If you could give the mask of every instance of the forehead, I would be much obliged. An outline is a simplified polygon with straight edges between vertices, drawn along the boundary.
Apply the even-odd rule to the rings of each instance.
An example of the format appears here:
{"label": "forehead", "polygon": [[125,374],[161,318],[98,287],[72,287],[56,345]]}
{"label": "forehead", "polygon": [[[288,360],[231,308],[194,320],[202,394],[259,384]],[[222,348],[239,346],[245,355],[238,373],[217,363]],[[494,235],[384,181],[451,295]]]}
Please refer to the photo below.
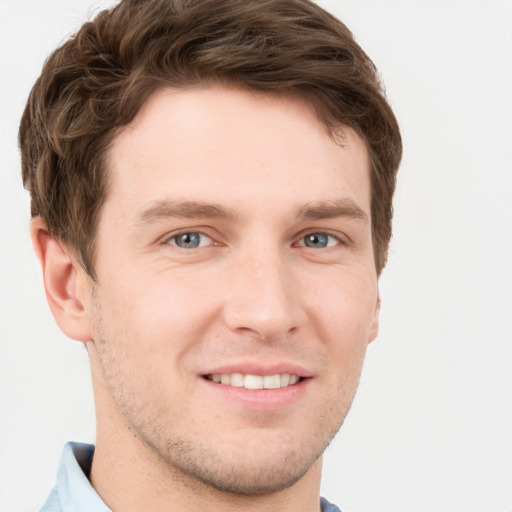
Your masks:
{"label": "forehead", "polygon": [[115,139],[109,153],[110,190],[107,202],[132,210],[142,207],[145,202],[170,199],[194,200],[224,203],[235,209],[246,206],[287,205],[296,209],[311,201],[338,200],[348,196],[369,213],[369,161],[365,143],[349,128],[343,130],[342,144],[334,142],[309,105],[299,98],[280,95],[260,93],[217,85],[187,90],[163,89],[152,95],[135,118]]}

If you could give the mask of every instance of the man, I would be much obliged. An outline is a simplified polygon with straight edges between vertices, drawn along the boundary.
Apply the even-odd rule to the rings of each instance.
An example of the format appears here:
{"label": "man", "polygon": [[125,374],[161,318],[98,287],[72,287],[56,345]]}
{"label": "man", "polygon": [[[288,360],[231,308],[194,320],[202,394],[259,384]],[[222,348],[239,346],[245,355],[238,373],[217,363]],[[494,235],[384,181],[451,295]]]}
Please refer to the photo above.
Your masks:
{"label": "man", "polygon": [[379,307],[378,278],[384,265],[391,232],[391,202],[402,148],[397,122],[382,93],[375,68],[343,24],[307,0],[124,0],[114,9],[102,12],[51,55],[32,91],[20,127],[23,179],[31,194],[33,243],[42,266],[47,298],[58,325],[67,336],[86,344],[90,361],[97,418],[96,447],[72,443],[65,446],[56,484],[43,511],[266,510],[334,511],[338,508],[319,498],[321,456],[348,413],[357,385],[367,344],[377,336]]}

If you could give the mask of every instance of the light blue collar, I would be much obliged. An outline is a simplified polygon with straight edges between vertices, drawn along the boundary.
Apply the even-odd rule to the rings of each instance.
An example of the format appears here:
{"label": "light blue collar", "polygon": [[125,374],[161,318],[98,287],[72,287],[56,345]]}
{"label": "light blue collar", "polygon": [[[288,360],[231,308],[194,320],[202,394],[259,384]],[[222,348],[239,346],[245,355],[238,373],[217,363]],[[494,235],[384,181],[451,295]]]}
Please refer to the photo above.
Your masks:
{"label": "light blue collar", "polygon": [[57,474],[57,483],[40,512],[111,512],[98,495],[90,483],[86,475],[89,474],[95,446],[89,444],[69,442],[64,446]]}

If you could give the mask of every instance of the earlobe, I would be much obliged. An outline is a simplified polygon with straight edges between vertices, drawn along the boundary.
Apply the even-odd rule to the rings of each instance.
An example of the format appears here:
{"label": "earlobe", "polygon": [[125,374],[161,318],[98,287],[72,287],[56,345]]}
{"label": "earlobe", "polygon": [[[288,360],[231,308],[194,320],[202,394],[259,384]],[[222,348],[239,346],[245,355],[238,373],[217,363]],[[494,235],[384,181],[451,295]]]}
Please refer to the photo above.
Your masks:
{"label": "earlobe", "polygon": [[378,334],[379,330],[379,321],[381,302],[380,295],[378,295],[375,310],[374,317],[370,330],[370,335],[368,340],[368,344],[375,340]]}
{"label": "earlobe", "polygon": [[80,296],[77,281],[80,273],[84,273],[83,269],[70,256],[69,252],[63,243],[50,235],[44,222],[39,218],[33,218],[30,227],[32,241],[36,254],[41,264],[46,295],[52,313],[59,327],[68,337],[80,341],[91,341],[88,313]]}

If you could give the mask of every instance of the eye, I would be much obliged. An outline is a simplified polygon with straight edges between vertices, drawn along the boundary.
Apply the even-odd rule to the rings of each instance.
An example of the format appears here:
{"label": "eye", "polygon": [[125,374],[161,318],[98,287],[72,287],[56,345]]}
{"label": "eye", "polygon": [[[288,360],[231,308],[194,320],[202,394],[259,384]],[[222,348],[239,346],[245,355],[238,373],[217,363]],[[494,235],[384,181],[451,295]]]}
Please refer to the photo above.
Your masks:
{"label": "eye", "polygon": [[300,240],[298,245],[304,246],[309,248],[320,249],[331,247],[335,246],[340,244],[340,240],[334,236],[324,233],[309,233]]}
{"label": "eye", "polygon": [[166,244],[174,245],[180,248],[185,249],[193,249],[206,246],[212,243],[212,239],[208,236],[202,233],[194,232],[185,232],[173,236],[167,240]]}

